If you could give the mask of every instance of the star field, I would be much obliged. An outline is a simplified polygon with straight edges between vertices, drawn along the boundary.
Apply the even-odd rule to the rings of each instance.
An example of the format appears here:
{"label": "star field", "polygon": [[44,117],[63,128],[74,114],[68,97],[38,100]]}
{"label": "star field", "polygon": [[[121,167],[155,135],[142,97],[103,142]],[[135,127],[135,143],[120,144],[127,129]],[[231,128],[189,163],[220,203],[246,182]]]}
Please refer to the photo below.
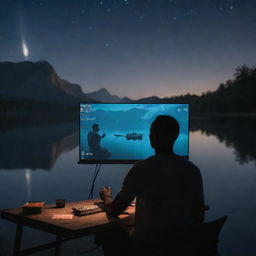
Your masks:
{"label": "star field", "polygon": [[169,96],[184,93],[199,93],[218,88],[219,83],[231,78],[235,67],[242,64],[255,65],[256,53],[254,45],[256,45],[256,19],[254,11],[256,7],[256,1],[250,0],[140,0],[76,0],[72,1],[64,0],[35,0],[31,1],[13,0],[3,0],[0,12],[1,21],[0,26],[0,47],[5,50],[0,54],[1,61],[25,61],[23,47],[28,54],[27,59],[32,61],[47,60],[53,65],[60,76],[72,82],[80,84],[85,92],[105,87],[112,93],[135,98],[153,95],[162,96]]}

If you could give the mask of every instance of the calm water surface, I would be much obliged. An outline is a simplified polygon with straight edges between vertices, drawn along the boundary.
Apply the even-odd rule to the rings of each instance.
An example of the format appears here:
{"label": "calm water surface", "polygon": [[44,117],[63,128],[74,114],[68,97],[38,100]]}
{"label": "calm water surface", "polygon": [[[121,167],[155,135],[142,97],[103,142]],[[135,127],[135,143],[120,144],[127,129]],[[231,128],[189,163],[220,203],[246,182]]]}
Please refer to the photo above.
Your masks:
{"label": "calm water surface", "polygon": [[[256,249],[256,178],[255,157],[256,145],[254,135],[255,122],[250,120],[250,126],[243,124],[242,128],[237,127],[230,132],[231,127],[235,127],[233,122],[213,121],[211,125],[207,122],[194,122],[191,128],[190,139],[190,160],[200,167],[203,178],[206,202],[211,207],[206,216],[206,220],[211,220],[228,214],[228,220],[221,233],[220,246],[221,255],[246,256],[255,255]],[[0,165],[0,209],[20,206],[29,200],[42,200],[48,203],[54,203],[56,198],[64,198],[70,201],[75,201],[87,199],[91,189],[94,172],[94,165],[78,165],[78,134],[75,123],[51,124],[51,125],[15,127],[0,131],[0,138],[1,142],[0,149],[1,156]],[[123,179],[131,165],[103,165],[94,186],[94,197],[98,197],[98,191],[105,185],[111,185],[114,195],[118,192]],[[15,225],[6,221],[0,220],[0,255],[9,255],[12,249],[14,239]],[[75,240],[64,244],[64,255],[80,255],[81,251],[94,247],[93,237]],[[24,230],[23,243],[24,247],[54,240],[54,236],[28,228]],[[87,255],[102,255],[101,247]],[[53,252],[49,250],[35,255],[52,255]]]}

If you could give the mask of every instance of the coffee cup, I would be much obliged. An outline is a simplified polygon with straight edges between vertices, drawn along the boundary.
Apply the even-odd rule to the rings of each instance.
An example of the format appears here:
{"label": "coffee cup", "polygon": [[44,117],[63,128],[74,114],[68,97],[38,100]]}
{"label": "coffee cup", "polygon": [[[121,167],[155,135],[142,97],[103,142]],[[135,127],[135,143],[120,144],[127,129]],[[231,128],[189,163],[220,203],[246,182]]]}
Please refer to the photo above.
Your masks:
{"label": "coffee cup", "polygon": [[56,199],[56,208],[64,208],[65,206],[65,201],[66,203],[65,199]]}

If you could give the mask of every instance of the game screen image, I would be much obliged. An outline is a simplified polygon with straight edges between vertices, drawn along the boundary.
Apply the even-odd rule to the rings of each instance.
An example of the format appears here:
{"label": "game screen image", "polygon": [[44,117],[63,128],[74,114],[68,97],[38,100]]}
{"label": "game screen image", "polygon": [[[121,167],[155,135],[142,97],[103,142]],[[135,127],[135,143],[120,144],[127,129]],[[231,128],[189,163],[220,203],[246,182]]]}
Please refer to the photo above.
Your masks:
{"label": "game screen image", "polygon": [[81,103],[80,106],[80,162],[107,162],[111,161],[126,162],[138,161],[149,157],[155,153],[151,147],[149,138],[150,126],[158,115],[169,115],[175,118],[179,122],[180,128],[180,133],[174,145],[174,153],[188,158],[189,142],[189,104],[102,104],[95,103],[91,104]]}

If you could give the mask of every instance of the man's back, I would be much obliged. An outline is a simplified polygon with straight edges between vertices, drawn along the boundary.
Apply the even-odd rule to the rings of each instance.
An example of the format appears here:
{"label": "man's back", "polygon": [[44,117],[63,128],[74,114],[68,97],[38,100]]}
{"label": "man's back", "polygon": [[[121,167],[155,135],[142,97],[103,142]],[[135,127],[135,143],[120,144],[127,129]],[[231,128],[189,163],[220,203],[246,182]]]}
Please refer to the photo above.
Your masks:
{"label": "man's back", "polygon": [[87,138],[88,136],[88,145],[90,149],[91,150],[93,151],[98,149],[100,147],[100,143],[101,139],[100,135],[96,132],[90,131],[92,132],[88,132]]}
{"label": "man's back", "polygon": [[126,199],[129,200],[136,195],[136,201],[135,228],[134,237],[138,239],[148,239],[159,234],[170,225],[182,223],[194,223],[198,218],[193,210],[197,207],[203,208],[204,202],[202,180],[199,169],[192,163],[176,155],[155,155],[135,165],[129,172],[125,178],[121,192]]}
{"label": "man's back", "polygon": [[165,115],[158,115],[151,125],[149,138],[151,145],[155,152],[155,155],[147,159],[137,163],[128,173],[124,180],[122,188],[113,201],[110,187],[103,188],[100,194],[110,215],[118,217],[136,196],[135,228],[134,237],[138,239],[145,240],[160,236],[171,225],[203,222],[204,218],[204,200],[202,180],[199,169],[195,165],[181,157],[176,155],[174,151],[174,144],[179,135],[179,124],[175,118]]}

